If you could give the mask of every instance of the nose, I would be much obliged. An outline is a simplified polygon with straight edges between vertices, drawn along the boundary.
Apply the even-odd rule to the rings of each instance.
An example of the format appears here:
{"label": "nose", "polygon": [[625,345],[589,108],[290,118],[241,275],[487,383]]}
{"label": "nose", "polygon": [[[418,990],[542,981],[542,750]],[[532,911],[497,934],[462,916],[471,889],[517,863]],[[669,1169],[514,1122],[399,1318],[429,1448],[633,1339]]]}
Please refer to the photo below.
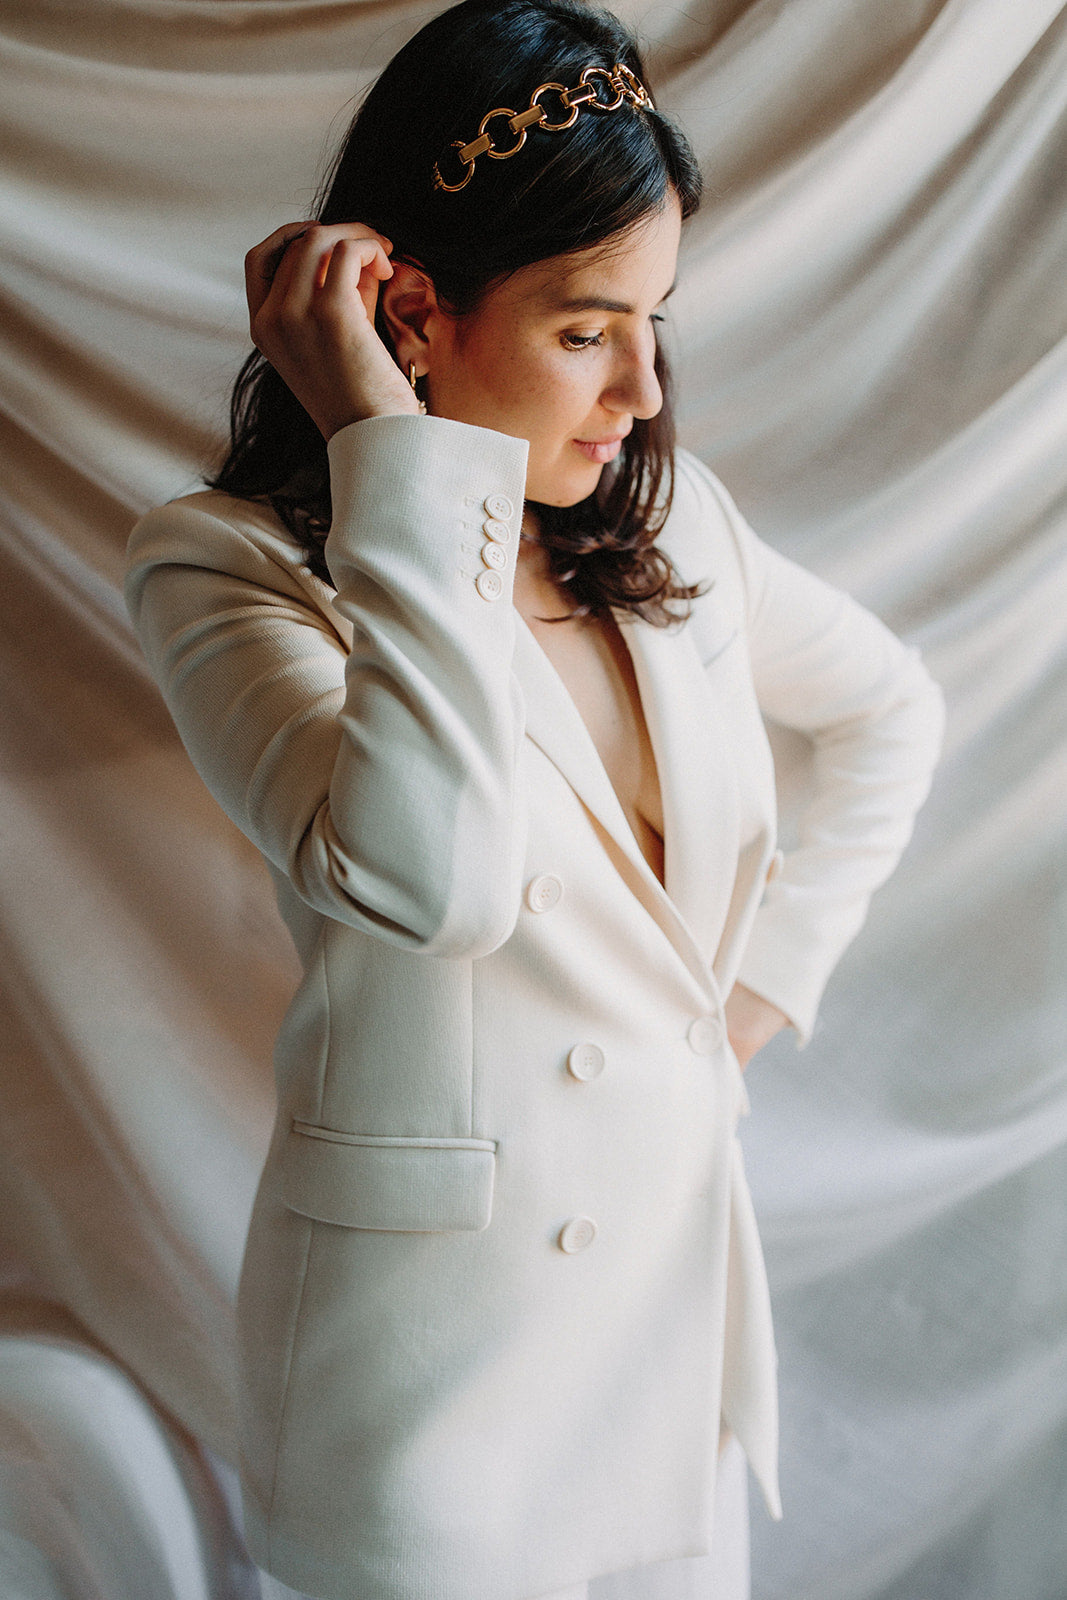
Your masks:
{"label": "nose", "polygon": [[650,334],[647,338],[634,342],[625,352],[621,352],[610,386],[603,396],[603,402],[609,409],[628,412],[637,418],[650,419],[658,414],[663,404],[663,392],[655,372],[656,345],[654,334]]}

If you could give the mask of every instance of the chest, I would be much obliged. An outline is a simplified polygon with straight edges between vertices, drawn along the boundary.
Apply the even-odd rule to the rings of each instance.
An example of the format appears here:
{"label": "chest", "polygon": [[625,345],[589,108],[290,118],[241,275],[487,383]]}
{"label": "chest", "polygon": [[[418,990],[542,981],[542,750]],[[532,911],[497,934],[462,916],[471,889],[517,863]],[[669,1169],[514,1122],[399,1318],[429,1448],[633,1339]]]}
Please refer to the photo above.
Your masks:
{"label": "chest", "polygon": [[631,655],[611,615],[549,622],[530,609],[524,620],[572,699],[590,737],[645,858],[662,883],[664,863],[662,794],[656,764]]}

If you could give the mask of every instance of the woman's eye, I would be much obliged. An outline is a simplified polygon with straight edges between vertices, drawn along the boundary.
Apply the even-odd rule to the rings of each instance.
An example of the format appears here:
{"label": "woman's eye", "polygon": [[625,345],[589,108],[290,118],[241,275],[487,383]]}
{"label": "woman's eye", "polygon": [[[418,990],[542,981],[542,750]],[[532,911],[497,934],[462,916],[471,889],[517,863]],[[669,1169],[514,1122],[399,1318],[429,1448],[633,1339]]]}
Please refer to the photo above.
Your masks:
{"label": "woman's eye", "polygon": [[604,337],[603,331],[592,334],[565,333],[560,336],[564,348],[573,351],[578,351],[601,345]]}
{"label": "woman's eye", "polygon": [[664,315],[660,313],[651,313],[650,320],[655,324],[660,324],[664,323],[666,319]]}

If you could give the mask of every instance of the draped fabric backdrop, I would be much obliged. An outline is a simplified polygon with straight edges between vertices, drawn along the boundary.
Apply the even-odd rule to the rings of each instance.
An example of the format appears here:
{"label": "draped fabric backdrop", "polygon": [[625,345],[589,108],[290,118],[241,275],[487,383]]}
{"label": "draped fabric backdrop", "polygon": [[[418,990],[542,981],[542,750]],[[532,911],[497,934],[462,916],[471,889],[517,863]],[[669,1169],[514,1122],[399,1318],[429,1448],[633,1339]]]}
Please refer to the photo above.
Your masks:
{"label": "draped fabric backdrop", "polygon": [[[853,593],[922,649],[950,700],[947,757],[909,853],[832,984],[815,1039],[802,1055],[779,1039],[748,1073],[754,1112],[743,1131],[776,1304],[783,1372],[784,1524],[755,1517],[756,1600],[1062,1600],[1067,1593],[1067,1075],[1067,866],[1064,859],[1067,432],[1067,13],[1049,0],[690,0],[623,0],[618,9],[645,34],[657,94],[690,130],[709,182],[706,208],[689,227],[672,319],[684,441],[714,465],[765,538]],[[0,1578],[5,1596],[98,1600],[254,1596],[259,1585],[232,1527],[233,1299],[247,1217],[271,1118],[270,1044],[296,973],[264,870],[193,775],[136,649],[120,597],[125,537],[141,510],[191,488],[218,450],[230,382],[247,346],[240,269],[246,248],[283,220],[306,214],[325,155],[355,97],[434,7],[407,0],[9,0],[0,6],[3,172],[0,178],[3,629],[0,1214],[8,1290],[0,1308]],[[804,783],[804,748],[779,740],[784,810]]]}

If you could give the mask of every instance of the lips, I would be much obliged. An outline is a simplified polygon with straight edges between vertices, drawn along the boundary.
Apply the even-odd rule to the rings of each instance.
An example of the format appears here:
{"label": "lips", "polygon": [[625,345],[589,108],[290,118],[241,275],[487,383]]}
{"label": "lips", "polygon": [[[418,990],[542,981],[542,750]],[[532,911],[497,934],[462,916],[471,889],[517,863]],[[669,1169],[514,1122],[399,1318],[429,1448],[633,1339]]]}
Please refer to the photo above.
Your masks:
{"label": "lips", "polygon": [[603,441],[594,441],[574,440],[575,447],[591,461],[601,465],[613,460],[620,450],[624,436],[616,436]]}

